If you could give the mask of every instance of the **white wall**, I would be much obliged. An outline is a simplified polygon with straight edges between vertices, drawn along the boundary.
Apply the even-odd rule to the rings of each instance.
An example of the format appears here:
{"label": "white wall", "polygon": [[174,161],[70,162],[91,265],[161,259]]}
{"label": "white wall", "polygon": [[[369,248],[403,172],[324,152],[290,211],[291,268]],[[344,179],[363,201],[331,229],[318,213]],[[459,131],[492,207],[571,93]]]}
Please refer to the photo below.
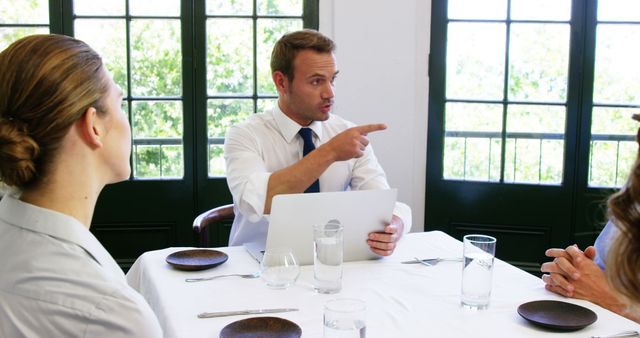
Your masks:
{"label": "white wall", "polygon": [[386,131],[369,134],[375,151],[387,174],[390,185],[399,189],[399,200],[411,206],[413,213],[413,231],[422,231],[424,224],[424,210],[425,200],[428,80],[427,76],[430,28],[430,0],[320,0],[320,31],[331,37],[337,44],[336,58],[340,72],[336,84],[336,102],[334,112],[358,124],[384,122],[389,126]]}

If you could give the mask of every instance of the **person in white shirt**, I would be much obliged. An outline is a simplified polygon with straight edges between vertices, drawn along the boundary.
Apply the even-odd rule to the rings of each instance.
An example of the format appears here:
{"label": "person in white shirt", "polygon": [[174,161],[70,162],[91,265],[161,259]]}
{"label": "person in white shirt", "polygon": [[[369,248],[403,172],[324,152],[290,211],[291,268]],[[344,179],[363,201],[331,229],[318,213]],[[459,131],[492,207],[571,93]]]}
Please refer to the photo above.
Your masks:
{"label": "person in white shirt", "polygon": [[105,185],[127,179],[130,173],[129,159],[131,146],[131,133],[127,117],[121,110],[122,94],[104,67],[100,56],[82,41],[60,35],[34,35],[17,40],[0,54],[0,181],[18,190],[0,199],[0,256],[4,258],[0,268],[0,337],[162,337],[162,331],[155,315],[143,298],[128,286],[122,270],[89,230],[97,198]]}
{"label": "person in white shirt", "polygon": [[[272,78],[279,94],[278,105],[270,112],[254,115],[244,122],[230,128],[226,134],[224,151],[227,168],[227,179],[234,201],[235,216],[228,245],[239,245],[250,242],[265,242],[272,197],[279,194],[310,192],[379,189],[389,189],[384,171],[379,164],[367,139],[367,134],[386,129],[384,124],[355,125],[330,112],[334,101],[334,81],[338,73],[334,52],[335,46],[332,40],[316,31],[307,29],[286,34],[280,38],[274,47],[271,59]],[[411,226],[411,210],[406,204],[397,203],[391,221],[382,231],[369,234],[367,241],[372,251],[383,256],[391,255],[403,233],[408,232]],[[312,141],[310,152],[302,148],[309,147]]]}

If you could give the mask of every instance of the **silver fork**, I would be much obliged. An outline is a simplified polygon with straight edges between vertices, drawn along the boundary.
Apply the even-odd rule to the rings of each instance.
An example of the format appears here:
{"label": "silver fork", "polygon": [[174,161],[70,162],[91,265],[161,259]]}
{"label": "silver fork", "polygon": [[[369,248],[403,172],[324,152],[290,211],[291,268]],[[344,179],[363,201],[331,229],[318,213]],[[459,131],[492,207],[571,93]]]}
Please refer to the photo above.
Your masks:
{"label": "silver fork", "polygon": [[442,258],[424,259],[420,259],[414,256],[414,260],[419,263],[428,266],[432,266],[444,261],[454,261],[458,262],[461,261],[461,258]]}
{"label": "silver fork", "polygon": [[640,333],[638,331],[632,330],[628,330],[630,331],[626,331],[620,332],[616,334],[604,336],[593,336],[590,338],[625,338],[640,337]]}
{"label": "silver fork", "polygon": [[194,282],[207,281],[220,278],[227,277],[239,277],[247,279],[257,278],[260,277],[260,272],[253,272],[255,273],[247,274],[229,274],[213,276],[209,277],[193,278],[188,278],[184,280],[187,282]]}

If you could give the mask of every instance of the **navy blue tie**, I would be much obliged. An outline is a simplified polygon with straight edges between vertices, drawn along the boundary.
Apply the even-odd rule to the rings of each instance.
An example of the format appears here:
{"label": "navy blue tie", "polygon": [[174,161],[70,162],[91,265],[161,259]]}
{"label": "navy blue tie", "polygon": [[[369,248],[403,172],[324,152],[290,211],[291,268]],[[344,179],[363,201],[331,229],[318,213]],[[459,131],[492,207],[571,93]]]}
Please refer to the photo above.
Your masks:
{"label": "navy blue tie", "polygon": [[[309,128],[301,128],[298,133],[302,138],[304,142],[303,149],[303,157],[315,149],[313,142],[312,135],[312,130]],[[312,193],[320,191],[319,186],[319,180],[314,181],[305,191],[305,193]]]}

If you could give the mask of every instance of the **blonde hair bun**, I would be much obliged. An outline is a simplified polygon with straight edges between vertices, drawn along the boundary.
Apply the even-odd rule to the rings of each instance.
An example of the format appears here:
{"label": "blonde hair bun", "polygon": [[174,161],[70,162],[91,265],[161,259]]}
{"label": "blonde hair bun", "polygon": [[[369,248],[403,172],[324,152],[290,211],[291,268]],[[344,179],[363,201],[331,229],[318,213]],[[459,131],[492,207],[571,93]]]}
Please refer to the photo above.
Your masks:
{"label": "blonde hair bun", "polygon": [[24,186],[27,182],[31,181],[36,172],[35,161],[40,151],[38,145],[29,135],[25,124],[14,119],[8,119],[0,118],[0,179],[7,185],[20,187]]}

